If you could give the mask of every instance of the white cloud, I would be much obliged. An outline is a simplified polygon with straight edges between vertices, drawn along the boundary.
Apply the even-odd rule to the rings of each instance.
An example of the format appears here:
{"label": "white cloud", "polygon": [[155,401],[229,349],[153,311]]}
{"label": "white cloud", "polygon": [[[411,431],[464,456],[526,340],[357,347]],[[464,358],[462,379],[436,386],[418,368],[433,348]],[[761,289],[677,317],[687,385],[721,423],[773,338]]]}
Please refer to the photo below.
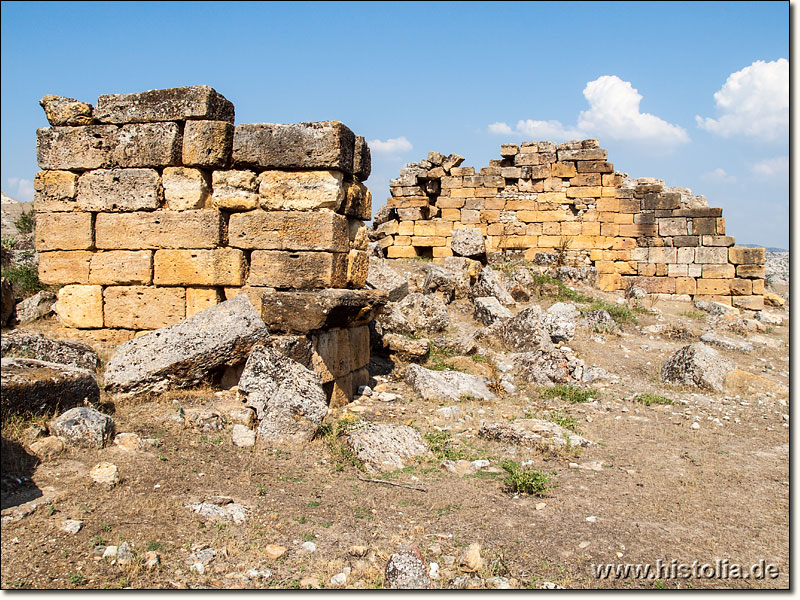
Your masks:
{"label": "white cloud", "polygon": [[725,137],[744,135],[766,141],[771,141],[788,136],[789,124],[789,61],[783,58],[770,62],[756,61],[747,67],[730,75],[720,90],[714,94],[718,119],[695,116],[698,126],[712,133]]}
{"label": "white cloud", "polygon": [[33,201],[34,190],[32,181],[22,178],[11,177],[7,179],[8,182],[12,191],[11,196],[15,199],[21,202]]}
{"label": "white cloud", "polygon": [[495,123],[489,126],[489,132],[507,135],[511,133],[536,139],[559,141],[590,137],[615,140],[658,144],[659,149],[670,149],[680,144],[690,141],[687,132],[683,129],[649,113],[641,113],[639,107],[642,97],[631,84],[613,75],[606,75],[588,83],[582,92],[589,104],[589,109],[581,112],[574,127],[565,126],[558,120],[539,121],[530,119],[518,121],[514,131],[505,123]]}
{"label": "white cloud", "polygon": [[752,170],[756,175],[766,178],[787,177],[789,173],[789,156],[780,156],[772,158],[765,159],[753,165]]}
{"label": "white cloud", "polygon": [[716,168],[711,171],[703,173],[701,177],[705,182],[712,183],[733,183],[737,181],[736,177],[727,173],[723,168]]}
{"label": "white cloud", "polygon": [[372,152],[384,154],[393,154],[410,151],[413,147],[411,143],[403,136],[399,136],[401,137],[388,139],[385,142],[378,139],[369,141],[368,144]]}

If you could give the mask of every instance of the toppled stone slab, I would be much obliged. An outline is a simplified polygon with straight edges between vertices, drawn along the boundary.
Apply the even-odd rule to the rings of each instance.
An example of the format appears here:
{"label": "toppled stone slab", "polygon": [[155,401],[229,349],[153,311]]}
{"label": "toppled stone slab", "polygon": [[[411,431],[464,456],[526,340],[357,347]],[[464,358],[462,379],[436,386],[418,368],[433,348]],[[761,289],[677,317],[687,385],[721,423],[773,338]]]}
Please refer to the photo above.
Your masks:
{"label": "toppled stone slab", "polygon": [[475,283],[469,293],[471,299],[482,297],[496,297],[500,303],[507,306],[512,306],[516,304],[513,298],[502,283],[493,269],[487,265],[480,272]]}
{"label": "toppled stone slab", "polygon": [[544,314],[539,306],[531,306],[508,319],[495,323],[489,330],[489,336],[497,339],[510,349],[522,352],[540,350],[550,350],[553,346],[549,331],[545,323]]}
{"label": "toppled stone slab", "polygon": [[397,303],[396,307],[415,330],[427,332],[436,332],[445,330],[449,324],[449,318],[446,306],[434,297],[418,293],[411,293],[401,301]]}
{"label": "toppled stone slab", "polygon": [[41,413],[53,410],[63,409],[88,402],[99,403],[100,391],[93,373],[88,370],[68,365],[25,358],[2,358],[1,390],[3,419],[10,414],[29,413]]}
{"label": "toppled stone slab", "polygon": [[739,314],[740,311],[736,308],[720,303],[712,301],[695,300],[694,304],[697,309],[705,311],[714,316],[719,316],[729,314]]}
{"label": "toppled stone slab", "polygon": [[512,317],[511,311],[505,307],[494,297],[480,297],[473,300],[474,307],[473,317],[478,321],[487,326],[492,325],[494,322]]}
{"label": "toppled stone slab", "polygon": [[412,364],[406,369],[405,381],[422,397],[427,400],[440,400],[453,401],[460,400],[466,397],[484,400],[489,400],[497,398],[489,389],[485,378],[455,371],[435,371],[427,369],[418,365]]}
{"label": "toppled stone slab", "polygon": [[87,448],[103,448],[110,442],[114,428],[114,422],[111,417],[89,407],[76,407],[65,412],[50,422],[49,427],[51,434],[60,438],[70,445]]}
{"label": "toppled stone slab", "polygon": [[549,421],[538,419],[519,419],[509,423],[482,423],[478,433],[482,437],[516,445],[546,449],[561,448],[566,446],[577,447],[586,447],[593,444],[589,440],[567,429]]}
{"label": "toppled stone slab", "polygon": [[255,344],[266,341],[269,335],[266,327],[246,295],[241,295],[197,314],[181,322],[133,339],[123,344],[109,361],[105,374],[105,386],[108,391],[129,394],[164,391],[169,388],[184,388],[197,384],[207,376],[209,372],[223,366],[230,366],[243,361]]}
{"label": "toppled stone slab", "polygon": [[260,438],[273,442],[305,442],[313,437],[328,411],[326,397],[319,375],[270,347],[259,345],[253,349],[245,365],[245,369],[239,382],[239,392],[244,396],[246,404],[254,409],[259,420],[257,433]]}
{"label": "toppled stone slab", "polygon": [[387,292],[380,290],[363,290],[325,289],[321,290],[287,291],[266,291],[261,294],[261,315],[270,331],[302,334],[319,329],[346,328],[364,325],[373,320],[387,302]]}
{"label": "toppled stone slab", "polygon": [[702,335],[700,339],[702,342],[730,350],[745,352],[751,352],[754,347],[752,343],[744,340],[739,340],[721,335],[711,332]]}
{"label": "toppled stone slab", "polygon": [[734,367],[732,362],[723,358],[716,350],[702,343],[696,343],[681,348],[672,355],[663,366],[661,372],[661,379],[666,382],[693,385],[705,389],[719,392],[723,391],[725,377]]}
{"label": "toppled stone slab", "polygon": [[366,282],[368,288],[379,290],[385,290],[388,294],[388,300],[391,302],[396,302],[402,299],[409,294],[408,280],[393,269],[383,260],[370,261],[369,268],[369,273]]}
{"label": "toppled stone slab", "polygon": [[28,358],[86,369],[92,371],[96,371],[99,361],[96,352],[88,345],[74,341],[63,341],[50,339],[39,333],[19,330],[2,336],[0,342],[2,357],[19,357]]}
{"label": "toppled stone slab", "polygon": [[204,85],[196,86],[151,90],[138,93],[101,95],[94,111],[94,117],[98,122],[119,124],[170,121],[181,121],[189,119],[198,119],[234,122],[235,116],[234,105],[211,87]]}
{"label": "toppled stone slab", "polygon": [[417,548],[405,547],[392,554],[386,566],[384,575],[386,587],[390,589],[428,589],[431,583],[427,566],[421,553]]}
{"label": "toppled stone slab", "polygon": [[233,502],[220,506],[216,504],[208,502],[201,502],[201,503],[185,505],[206,520],[232,522],[239,525],[247,520],[250,509],[243,505]]}
{"label": "toppled stone slab", "polygon": [[403,425],[399,426],[384,424],[366,424],[365,426],[354,429],[344,435],[344,441],[349,445],[368,471],[373,472],[389,471],[403,468],[412,462],[415,458],[427,455],[430,451],[418,431],[408,426]]}
{"label": "toppled stone slab", "polygon": [[476,228],[463,228],[452,231],[452,235],[451,248],[454,255],[472,258],[480,257],[486,253],[485,243],[483,234],[481,230]]}

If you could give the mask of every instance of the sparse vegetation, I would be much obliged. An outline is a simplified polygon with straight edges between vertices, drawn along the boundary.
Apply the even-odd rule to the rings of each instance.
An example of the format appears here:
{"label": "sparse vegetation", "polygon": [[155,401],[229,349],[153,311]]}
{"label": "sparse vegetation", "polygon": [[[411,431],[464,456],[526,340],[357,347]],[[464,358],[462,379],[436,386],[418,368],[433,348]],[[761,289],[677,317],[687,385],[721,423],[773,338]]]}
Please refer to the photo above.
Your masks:
{"label": "sparse vegetation", "polygon": [[555,293],[539,295],[549,295],[554,296],[558,301],[568,300],[579,303],[587,303],[592,302],[593,298],[585,295],[567,286],[560,280],[545,274],[532,274],[534,284],[539,292],[555,287]]}
{"label": "sparse vegetation", "polygon": [[684,316],[688,318],[696,319],[701,320],[705,320],[707,316],[706,312],[691,309],[684,312],[680,313],[679,312],[680,316]]}
{"label": "sparse vegetation", "polygon": [[572,417],[561,411],[551,411],[549,415],[549,420],[554,423],[564,428],[577,433],[579,432],[577,421],[574,417]]}
{"label": "sparse vegetation", "polygon": [[362,426],[362,422],[356,417],[352,415],[346,415],[336,421],[323,423],[317,431],[316,437],[323,439],[329,450],[336,471],[342,471],[345,465],[349,464],[363,471],[365,468],[363,464],[353,452],[340,438],[348,432]]}
{"label": "sparse vegetation", "polygon": [[628,306],[615,304],[599,299],[593,299],[588,307],[582,307],[578,310],[583,314],[599,310],[604,310],[619,324],[638,324],[638,320],[635,314],[649,314],[650,310],[640,307],[629,308]]}
{"label": "sparse vegetation", "polygon": [[597,390],[590,388],[583,388],[579,386],[564,384],[560,384],[550,388],[546,387],[541,389],[540,396],[547,399],[552,398],[560,398],[565,401],[573,403],[584,403],[597,396]]}
{"label": "sparse vegetation", "polygon": [[33,210],[28,211],[23,211],[15,221],[15,226],[19,233],[25,235],[32,233],[35,226],[35,215]]}
{"label": "sparse vegetation", "polygon": [[638,402],[646,406],[650,406],[655,404],[666,405],[671,405],[676,403],[672,400],[664,396],[648,393],[641,393],[634,396],[634,401]]}
{"label": "sparse vegetation", "polygon": [[450,358],[454,355],[449,351],[431,344],[430,350],[425,367],[431,370],[440,371],[459,370],[448,363],[446,359]]}
{"label": "sparse vegetation", "polygon": [[17,266],[11,266],[3,270],[3,276],[11,282],[17,294],[24,298],[32,295],[41,290],[47,289],[47,286],[39,280],[37,267],[31,265],[21,265]]}
{"label": "sparse vegetation", "polygon": [[457,444],[457,443],[452,437],[451,433],[447,431],[432,431],[423,435],[431,451],[440,460],[455,460],[470,459],[470,454],[466,448]]}
{"label": "sparse vegetation", "polygon": [[507,473],[503,480],[506,490],[515,493],[520,493],[538,496],[543,496],[551,489],[556,486],[550,482],[551,475],[545,473],[541,471],[522,466],[518,462],[511,460],[503,460],[500,464],[501,468]]}

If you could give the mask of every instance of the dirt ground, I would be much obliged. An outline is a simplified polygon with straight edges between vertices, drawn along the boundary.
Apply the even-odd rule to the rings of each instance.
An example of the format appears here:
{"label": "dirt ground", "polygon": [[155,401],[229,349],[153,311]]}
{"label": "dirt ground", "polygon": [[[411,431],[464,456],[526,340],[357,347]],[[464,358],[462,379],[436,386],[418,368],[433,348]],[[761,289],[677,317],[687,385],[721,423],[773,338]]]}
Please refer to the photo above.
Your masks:
{"label": "dirt ground", "polygon": [[[3,515],[29,515],[3,520],[1,588],[267,588],[332,587],[331,577],[349,567],[346,587],[382,588],[385,563],[395,550],[410,543],[441,568],[433,587],[447,587],[460,575],[459,556],[471,543],[480,543],[484,564],[467,585],[488,586],[491,577],[505,577],[513,587],[538,588],[549,582],[567,588],[787,588],[789,584],[789,461],[788,392],[763,390],[739,397],[660,383],[659,368],[673,351],[697,340],[708,320],[687,304],[660,301],[617,335],[596,336],[582,327],[568,344],[582,360],[617,376],[588,385],[598,391],[596,400],[575,404],[559,399],[543,399],[539,388],[521,389],[492,401],[460,401],[465,418],[443,420],[435,411],[447,403],[421,400],[402,380],[403,367],[376,358],[371,365],[376,391],[396,392],[401,398],[388,403],[366,395],[327,418],[330,422],[349,414],[369,421],[411,425],[424,434],[449,432],[452,452],[468,460],[489,459],[491,469],[461,476],[441,468],[441,452],[395,473],[365,474],[332,449],[326,437],[301,447],[243,449],[232,445],[229,424],[217,432],[188,427],[178,414],[216,406],[221,410],[238,402],[234,391],[207,388],[118,403],[104,396],[103,411],[113,416],[117,432],[133,432],[150,441],[142,450],[128,451],[114,446],[100,450],[73,449],[42,463],[26,454],[24,430],[30,423],[6,423],[3,433],[4,476],[10,467],[33,480],[3,492]],[[596,445],[547,454],[477,437],[479,424],[535,416],[545,418],[558,412],[573,418],[581,434]],[[635,578],[595,578],[594,564],[682,563],[774,564],[780,572],[775,579]],[[760,335],[774,343],[747,353],[719,350],[742,369],[788,388],[788,310],[784,311],[785,324]],[[533,461],[533,467],[550,475],[551,487],[541,497],[507,491],[498,465],[503,458]],[[227,496],[250,509],[243,524],[207,521],[185,507],[215,496]],[[125,566],[92,555],[95,546],[132,544],[137,559]],[[122,482],[110,489],[90,480],[88,471],[100,461],[118,465]],[[454,304],[449,335],[475,325],[465,305]],[[207,546],[217,552],[202,574],[191,570],[191,554]],[[658,323],[690,331],[689,341],[645,331]],[[632,398],[639,392],[658,393],[676,404],[646,406]],[[153,549],[160,555],[160,568],[146,570],[142,556]],[[479,373],[486,365],[472,358],[447,359]],[[73,534],[60,530],[64,519],[82,520],[82,530]],[[49,322],[37,327],[55,336],[77,338]],[[288,549],[279,559],[269,559],[270,544]],[[364,481],[358,477],[385,480],[422,489]],[[108,341],[100,357],[106,360],[117,340]],[[367,546],[365,556],[354,556],[353,546]],[[301,547],[308,540],[317,546],[313,552]],[[592,296],[614,298],[591,290]]]}

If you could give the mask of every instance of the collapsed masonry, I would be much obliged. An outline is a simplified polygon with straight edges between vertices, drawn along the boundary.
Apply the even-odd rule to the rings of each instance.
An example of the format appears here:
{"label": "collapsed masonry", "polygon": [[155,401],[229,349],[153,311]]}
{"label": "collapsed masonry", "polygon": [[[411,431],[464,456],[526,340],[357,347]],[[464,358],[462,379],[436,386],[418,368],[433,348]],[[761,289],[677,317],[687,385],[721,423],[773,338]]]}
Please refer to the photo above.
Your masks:
{"label": "collapsed masonry", "polygon": [[599,288],[618,291],[633,284],[652,294],[667,294],[715,301],[751,310],[763,309],[765,250],[734,246],[734,238],[726,235],[722,209],[708,207],[705,197],[693,195],[689,189],[665,187],[663,181],[650,178],[631,180],[623,173],[616,172],[596,139],[564,143],[542,142],[502,145],[500,160],[493,160],[477,174],[472,167],[460,167],[464,157],[431,152],[425,160],[408,164],[390,184],[390,196],[383,218],[375,220],[373,237],[377,237],[388,258],[419,257],[443,258],[453,255],[453,232],[459,229],[479,229],[487,252],[521,250],[529,261],[544,253],[559,253],[574,264],[595,266]]}
{"label": "collapsed masonry", "polygon": [[365,140],[339,122],[234,125],[234,105],[207,85],[120,95],[100,95],[96,106],[63,97],[45,96],[41,102],[51,127],[37,130],[38,173],[35,178],[36,248],[39,253],[39,277],[43,283],[61,286],[55,311],[66,327],[122,329],[131,333],[168,326],[239,294],[246,292],[272,332],[292,335],[313,353],[313,367],[320,376],[332,405],[351,400],[355,388],[368,382],[369,322],[386,300],[382,292],[363,290],[368,270],[366,220],[371,219],[371,195],[362,182],[371,174],[370,152]]}

